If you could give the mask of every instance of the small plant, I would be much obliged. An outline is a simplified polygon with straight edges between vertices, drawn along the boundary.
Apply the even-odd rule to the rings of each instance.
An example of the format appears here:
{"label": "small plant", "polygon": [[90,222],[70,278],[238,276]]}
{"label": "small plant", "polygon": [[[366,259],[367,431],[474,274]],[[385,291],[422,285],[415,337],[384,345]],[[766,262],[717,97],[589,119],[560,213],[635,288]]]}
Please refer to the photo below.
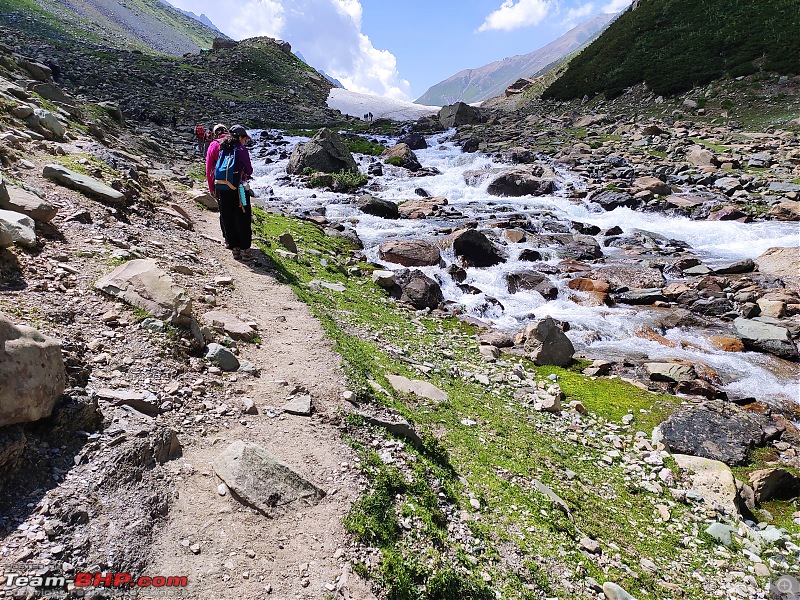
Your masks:
{"label": "small plant", "polygon": [[368,180],[368,176],[358,171],[355,172],[342,170],[338,173],[332,175],[335,182],[339,182],[339,185],[347,189],[357,188],[365,184]]}
{"label": "small plant", "polygon": [[380,156],[386,149],[386,147],[380,144],[374,143],[359,136],[349,137],[344,139],[349,150],[353,153],[363,154],[373,156]]}
{"label": "small plant", "polygon": [[400,157],[391,157],[386,160],[386,163],[394,166],[401,167],[402,167],[403,163],[403,159]]}

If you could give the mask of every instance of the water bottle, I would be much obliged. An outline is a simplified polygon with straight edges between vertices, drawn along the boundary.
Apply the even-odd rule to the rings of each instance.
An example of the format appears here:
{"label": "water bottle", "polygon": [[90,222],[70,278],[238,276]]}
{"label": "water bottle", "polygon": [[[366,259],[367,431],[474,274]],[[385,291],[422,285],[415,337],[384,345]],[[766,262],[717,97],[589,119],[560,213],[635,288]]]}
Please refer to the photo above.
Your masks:
{"label": "water bottle", "polygon": [[238,187],[238,191],[240,202],[243,207],[247,207],[247,196],[244,185],[240,184]]}

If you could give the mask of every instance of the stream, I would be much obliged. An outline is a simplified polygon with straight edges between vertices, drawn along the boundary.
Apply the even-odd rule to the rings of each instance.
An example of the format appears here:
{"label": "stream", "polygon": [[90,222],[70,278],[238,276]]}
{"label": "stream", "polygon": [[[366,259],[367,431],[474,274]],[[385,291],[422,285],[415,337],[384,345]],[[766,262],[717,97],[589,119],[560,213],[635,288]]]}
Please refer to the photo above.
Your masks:
{"label": "stream", "polygon": [[[352,195],[299,187],[285,176],[288,159],[264,158],[264,142],[258,142],[252,154],[254,170],[253,188],[265,205],[293,214],[323,213],[331,223],[349,220],[362,240],[368,260],[396,270],[401,266],[379,260],[378,247],[386,238],[412,238],[434,240],[464,221],[484,223],[514,216],[525,216],[534,224],[545,224],[551,232],[559,226],[552,221],[585,223],[598,226],[603,232],[616,225],[626,233],[641,230],[684,242],[709,267],[746,258],[754,259],[770,247],[799,245],[797,223],[770,221],[743,223],[732,221],[699,221],[621,208],[606,212],[585,202],[577,202],[557,192],[549,196],[497,197],[487,194],[488,179],[473,187],[465,184],[465,171],[509,167],[481,153],[466,154],[450,140],[453,130],[426,138],[430,148],[414,151],[423,167],[436,167],[439,175],[412,176],[404,169],[383,164],[384,175],[370,178],[370,193],[381,198],[398,202],[419,197],[414,190],[421,187],[432,196],[444,196],[457,218],[402,219],[389,220],[362,213],[352,201]],[[509,261],[487,268],[468,268],[465,283],[482,291],[478,294],[466,293],[440,267],[420,267],[423,272],[440,281],[445,300],[461,304],[468,314],[501,329],[518,330],[535,314],[536,318],[547,316],[570,323],[568,334],[577,351],[590,358],[652,360],[679,359],[712,367],[721,379],[722,387],[732,398],[753,397],[762,400],[788,400],[800,404],[800,365],[757,352],[726,352],[716,349],[709,340],[713,335],[732,334],[731,324],[719,321],[719,327],[676,327],[663,334],[675,347],[634,335],[639,328],[651,326],[665,309],[620,304],[613,306],[586,306],[571,301],[566,277],[552,274],[549,278],[559,291],[557,299],[548,301],[537,292],[524,290],[510,294],[503,275],[530,269],[532,263],[518,260],[525,249],[542,251],[542,261],[555,265],[562,260],[530,241],[503,246]],[[586,188],[581,176],[560,165],[556,170],[559,181],[578,189]],[[290,153],[295,146],[309,138],[282,136],[280,150]],[[612,262],[621,249],[603,246],[607,264]],[[373,157],[354,155],[363,173]],[[441,252],[446,264],[457,262],[451,248]],[[384,138],[380,142],[389,147],[397,140]]]}

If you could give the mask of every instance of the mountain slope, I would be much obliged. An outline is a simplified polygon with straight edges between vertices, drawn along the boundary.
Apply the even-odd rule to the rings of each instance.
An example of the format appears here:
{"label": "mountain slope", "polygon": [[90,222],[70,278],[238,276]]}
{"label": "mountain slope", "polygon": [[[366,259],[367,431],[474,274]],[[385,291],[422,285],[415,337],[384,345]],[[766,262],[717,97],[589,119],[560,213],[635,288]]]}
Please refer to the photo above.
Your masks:
{"label": "mountain slope", "polygon": [[460,72],[431,87],[414,102],[426,105],[445,105],[460,101],[471,103],[482,101],[501,94],[510,85],[519,78],[531,76],[550,64],[555,62],[579,48],[601,32],[616,15],[601,14],[579,25],[544,47],[528,54],[515,56],[491,63],[475,69],[468,69]]}
{"label": "mountain slope", "polygon": [[220,33],[169,5],[156,0],[0,0],[0,8],[4,20],[12,18],[14,14],[36,13],[44,18],[34,23],[17,22],[20,28],[44,33],[42,29],[52,25],[66,37],[89,39],[109,47],[158,52],[178,56],[210,47],[215,37],[220,37]]}
{"label": "mountain slope", "polygon": [[544,93],[545,98],[568,99],[603,93],[608,97],[617,96],[626,88],[644,81],[654,93],[665,95],[679,93],[725,75],[733,77],[753,73],[760,69],[787,74],[800,74],[800,3],[796,0],[763,0],[759,2],[740,0],[639,0],[573,61],[563,76]]}
{"label": "mountain slope", "polygon": [[182,13],[196,20],[210,28],[220,33],[220,35],[224,35],[219,29],[206,15],[202,13],[199,15],[191,11],[184,10],[174,6],[165,0],[161,0],[166,4],[177,10]]}

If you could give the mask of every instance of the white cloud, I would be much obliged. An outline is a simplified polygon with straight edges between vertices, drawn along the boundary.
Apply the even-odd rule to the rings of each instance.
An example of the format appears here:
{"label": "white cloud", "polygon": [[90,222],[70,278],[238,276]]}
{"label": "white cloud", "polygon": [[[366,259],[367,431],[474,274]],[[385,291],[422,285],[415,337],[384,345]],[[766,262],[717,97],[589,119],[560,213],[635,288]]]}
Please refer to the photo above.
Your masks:
{"label": "white cloud", "polygon": [[349,90],[410,101],[411,84],[398,75],[396,57],[388,51],[376,49],[369,38],[361,32],[363,10],[360,0],[293,0],[289,2],[269,0],[172,0],[175,5],[198,14],[203,12],[225,33],[236,39],[265,35],[287,41],[295,51],[299,51],[310,64],[342,82]]}
{"label": "white cloud", "polygon": [[603,13],[617,13],[623,10],[632,4],[632,0],[611,0],[600,8]]}
{"label": "white cloud", "polygon": [[515,4],[515,0],[504,0],[500,8],[489,14],[477,31],[502,30],[507,31],[538,24],[547,16],[551,6],[551,0],[518,0]]}

